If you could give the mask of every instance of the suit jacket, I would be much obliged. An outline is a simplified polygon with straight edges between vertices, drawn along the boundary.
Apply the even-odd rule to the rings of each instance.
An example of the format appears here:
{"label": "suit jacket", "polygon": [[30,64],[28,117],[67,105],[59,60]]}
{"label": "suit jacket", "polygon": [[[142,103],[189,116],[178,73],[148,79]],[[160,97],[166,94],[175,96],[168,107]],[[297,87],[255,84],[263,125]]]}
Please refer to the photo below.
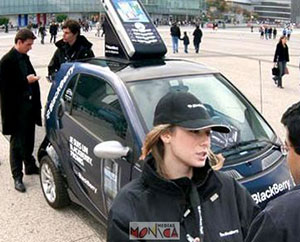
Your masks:
{"label": "suit jacket", "polygon": [[[9,135],[15,132],[18,125],[17,118],[19,114],[22,104],[25,100],[24,98],[25,94],[29,89],[29,84],[26,77],[23,73],[19,64],[20,58],[15,48],[13,48],[5,55],[4,55],[0,62],[0,91],[2,126],[2,134]],[[38,81],[33,83],[34,84],[30,84],[30,88],[32,92],[32,98],[34,113],[34,119],[36,124],[40,126],[42,125],[41,116],[41,111],[40,90]],[[30,74],[35,74],[34,69],[27,55],[24,55],[25,61],[27,65],[29,75]]]}

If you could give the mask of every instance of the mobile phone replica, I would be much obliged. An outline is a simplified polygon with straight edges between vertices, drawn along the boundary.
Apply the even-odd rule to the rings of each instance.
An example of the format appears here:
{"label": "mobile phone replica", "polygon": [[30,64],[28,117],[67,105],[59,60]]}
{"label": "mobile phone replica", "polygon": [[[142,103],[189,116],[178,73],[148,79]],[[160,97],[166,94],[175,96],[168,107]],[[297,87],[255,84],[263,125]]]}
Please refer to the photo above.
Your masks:
{"label": "mobile phone replica", "polygon": [[165,55],[167,51],[167,49],[163,41],[151,19],[142,4],[139,0],[101,0],[106,13],[105,40],[105,55],[108,56],[125,57],[129,59],[159,58]]}

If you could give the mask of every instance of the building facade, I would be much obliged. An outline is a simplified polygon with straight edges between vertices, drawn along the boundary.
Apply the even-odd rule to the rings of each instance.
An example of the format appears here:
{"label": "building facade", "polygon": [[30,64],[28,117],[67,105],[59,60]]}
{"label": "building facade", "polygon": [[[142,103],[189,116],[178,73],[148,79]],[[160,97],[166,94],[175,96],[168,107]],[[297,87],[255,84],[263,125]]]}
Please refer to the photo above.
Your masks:
{"label": "building facade", "polygon": [[[56,14],[66,14],[71,18],[75,18],[75,19],[88,17],[94,14],[98,14],[104,11],[101,4],[101,0],[0,0],[0,16],[5,16],[9,18],[11,22],[20,26],[25,26],[30,22],[34,22],[43,24],[47,24]],[[201,15],[205,5],[205,0],[142,0],[143,3],[153,19],[166,20],[185,20],[195,18]]]}
{"label": "building facade", "polygon": [[[279,22],[279,21],[283,22],[287,22],[291,21],[291,0],[260,0],[262,1],[257,1],[254,5],[254,12],[258,15],[260,20],[268,20],[272,22]],[[295,0],[298,1],[300,0]]]}
{"label": "building facade", "polygon": [[300,1],[298,0],[292,0],[291,5],[291,19],[293,23],[295,23],[300,24]]}

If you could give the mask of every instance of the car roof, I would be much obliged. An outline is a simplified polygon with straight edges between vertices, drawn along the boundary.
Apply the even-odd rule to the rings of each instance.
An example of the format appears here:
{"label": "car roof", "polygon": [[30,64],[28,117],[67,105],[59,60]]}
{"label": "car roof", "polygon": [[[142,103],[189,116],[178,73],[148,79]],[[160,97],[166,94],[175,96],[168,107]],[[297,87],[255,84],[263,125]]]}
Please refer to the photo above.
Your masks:
{"label": "car roof", "polygon": [[180,59],[154,59],[148,60],[130,61],[121,59],[113,58],[103,58],[94,58],[86,60],[83,62],[98,66],[109,67],[111,71],[117,74],[124,82],[128,82],[141,80],[152,79],[157,79],[168,78],[174,76],[182,76],[215,73],[219,72],[202,64]]}

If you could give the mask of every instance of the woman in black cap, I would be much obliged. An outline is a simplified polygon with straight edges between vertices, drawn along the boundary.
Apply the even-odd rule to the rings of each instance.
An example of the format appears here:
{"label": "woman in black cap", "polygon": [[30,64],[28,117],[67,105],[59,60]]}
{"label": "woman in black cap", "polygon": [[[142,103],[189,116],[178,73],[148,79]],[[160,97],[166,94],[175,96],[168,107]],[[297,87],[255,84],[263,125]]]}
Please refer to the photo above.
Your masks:
{"label": "woman in black cap", "polygon": [[215,123],[210,117],[204,105],[194,96],[187,92],[170,92],[161,99],[156,107],[154,118],[154,127],[147,135],[142,150],[141,158],[145,161],[141,177],[132,181],[121,190],[115,199],[109,214],[107,241],[127,241],[131,240],[138,241],[142,239],[148,241],[165,239],[170,240],[197,242],[217,242],[221,241],[242,242],[246,236],[249,226],[259,209],[247,191],[232,178],[220,172],[213,170],[209,163],[210,135],[212,130],[226,133],[230,132],[227,126]]}

